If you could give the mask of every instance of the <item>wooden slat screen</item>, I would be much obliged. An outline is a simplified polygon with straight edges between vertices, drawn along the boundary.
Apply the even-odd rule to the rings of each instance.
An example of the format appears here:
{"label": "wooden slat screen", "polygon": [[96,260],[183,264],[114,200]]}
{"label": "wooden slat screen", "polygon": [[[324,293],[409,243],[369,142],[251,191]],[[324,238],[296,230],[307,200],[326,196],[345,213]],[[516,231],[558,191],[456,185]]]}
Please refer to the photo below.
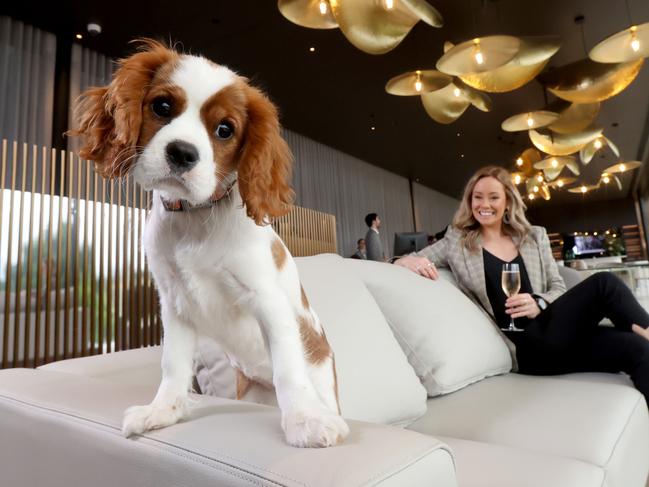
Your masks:
{"label": "wooden slat screen", "polygon": [[[151,197],[130,179],[107,181],[94,173],[91,162],[81,159],[72,153],[3,140],[0,153],[0,367],[34,367],[58,360],[160,344],[162,332],[157,297],[140,242]],[[290,212],[272,224],[294,256],[304,256],[336,251],[336,224],[334,215],[294,206]]]}
{"label": "wooden slat screen", "polygon": [[1,148],[0,189],[0,367],[33,367],[57,360],[141,347],[161,343],[161,329],[157,299],[140,244],[149,196],[131,180],[107,181],[95,174],[90,163],[71,153],[4,141]]}
{"label": "wooden slat screen", "polygon": [[296,206],[293,206],[289,213],[278,219],[272,225],[293,256],[307,256],[322,253],[337,253],[336,222],[334,215]]}

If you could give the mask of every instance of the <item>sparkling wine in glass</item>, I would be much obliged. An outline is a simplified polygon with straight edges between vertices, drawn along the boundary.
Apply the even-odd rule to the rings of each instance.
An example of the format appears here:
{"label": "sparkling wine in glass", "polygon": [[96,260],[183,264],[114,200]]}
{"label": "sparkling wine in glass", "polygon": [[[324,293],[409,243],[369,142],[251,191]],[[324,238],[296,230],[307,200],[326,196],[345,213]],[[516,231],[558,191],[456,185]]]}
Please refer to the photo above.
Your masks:
{"label": "sparkling wine in glass", "polygon": [[[521,284],[519,265],[515,263],[503,263],[501,282],[502,288],[507,297],[511,297],[519,292]],[[516,327],[512,316],[510,316],[510,323],[508,328],[502,328],[506,331],[523,331],[523,329]]]}

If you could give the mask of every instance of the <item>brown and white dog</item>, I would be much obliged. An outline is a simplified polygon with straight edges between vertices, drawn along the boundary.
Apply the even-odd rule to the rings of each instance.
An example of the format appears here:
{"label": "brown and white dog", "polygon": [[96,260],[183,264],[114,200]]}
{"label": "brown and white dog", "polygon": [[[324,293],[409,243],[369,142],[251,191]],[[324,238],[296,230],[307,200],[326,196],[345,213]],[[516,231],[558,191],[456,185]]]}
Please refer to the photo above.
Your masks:
{"label": "brown and white dog", "polygon": [[344,440],[349,429],[339,412],[334,357],[319,320],[301,288],[296,266],[284,245],[267,221],[287,211],[293,195],[289,185],[292,157],[280,134],[277,110],[265,96],[232,71],[201,57],[182,54],[151,40],[143,40],[141,51],[121,61],[109,87],[93,88],[83,94],[76,109],[80,127],[71,134],[84,136],[81,157],[95,161],[97,171],[109,179],[131,173],[140,186],[153,191],[152,205],[142,242],[160,297],[164,333],[161,386],[150,405],[130,407],[124,414],[123,433],[127,436],[171,425],[186,415],[192,378],[192,361],[198,335],[207,335],[220,343],[238,372],[238,391],[250,380],[275,389],[287,443],[301,447],[326,447]]}

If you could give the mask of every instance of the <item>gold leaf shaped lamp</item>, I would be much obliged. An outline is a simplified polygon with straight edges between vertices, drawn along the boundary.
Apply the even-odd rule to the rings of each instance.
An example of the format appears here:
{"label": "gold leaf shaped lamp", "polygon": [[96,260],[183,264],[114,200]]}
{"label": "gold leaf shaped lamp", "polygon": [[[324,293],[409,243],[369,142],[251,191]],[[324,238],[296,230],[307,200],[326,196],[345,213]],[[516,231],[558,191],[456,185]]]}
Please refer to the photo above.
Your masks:
{"label": "gold leaf shaped lamp", "polygon": [[632,160],[630,161],[624,161],[604,169],[603,173],[604,172],[609,174],[624,173],[631,170],[634,170],[642,166],[642,163],[640,161]]}
{"label": "gold leaf shaped lamp", "polygon": [[395,48],[405,37],[416,23],[421,20],[435,27],[440,27],[444,24],[441,14],[433,7],[423,0],[329,0],[333,15],[346,38],[357,48],[369,54],[384,54]]}
{"label": "gold leaf shaped lamp", "polygon": [[548,187],[553,188],[558,188],[560,189],[572,184],[577,181],[577,178],[573,177],[563,177],[547,183]]}
{"label": "gold leaf shaped lamp", "polygon": [[389,80],[385,87],[386,92],[393,95],[402,96],[414,96],[438,90],[443,88],[452,82],[452,77],[435,70],[417,70],[404,73],[394,77]]}
{"label": "gold leaf shaped lamp", "polygon": [[548,126],[553,132],[563,134],[570,134],[580,132],[584,130],[592,124],[598,115],[600,108],[600,102],[588,103],[570,103],[563,100],[558,100],[548,106],[548,110],[559,113],[559,118],[554,122]]}
{"label": "gold leaf shaped lamp", "polygon": [[574,165],[576,162],[574,157],[570,156],[551,156],[540,161],[534,164],[534,168],[537,169],[542,170],[547,180],[551,181],[557,178],[562,171],[564,167]]}
{"label": "gold leaf shaped lamp", "polygon": [[281,14],[290,21],[303,27],[318,29],[331,29],[338,28],[338,24],[333,16],[328,0],[278,0],[278,8]]}
{"label": "gold leaf shaped lamp", "polygon": [[471,88],[464,84],[458,78],[454,78],[452,83],[439,90],[423,94],[421,96],[422,103],[429,116],[439,123],[448,124],[456,120],[462,115],[469,105],[473,105],[480,110],[486,112],[490,111],[492,107],[491,99],[485,94]]}
{"label": "gold leaf shaped lamp", "polygon": [[520,47],[517,53],[509,62],[502,66],[485,72],[462,75],[461,79],[470,86],[479,90],[491,93],[500,93],[514,90],[526,84],[537,76],[543,69],[551,58],[559,49],[561,45],[559,38],[552,36],[544,36],[542,37],[526,37],[520,38]]}
{"label": "gold leaf shaped lamp", "polygon": [[599,185],[582,185],[571,188],[567,190],[572,193],[581,194],[585,194],[599,188]]}
{"label": "gold leaf shaped lamp", "polygon": [[510,132],[523,131],[547,126],[557,120],[559,116],[557,113],[546,111],[532,111],[512,116],[502,122],[501,127],[504,130]]}
{"label": "gold leaf shaped lamp", "polygon": [[615,155],[617,157],[619,157],[619,150],[615,144],[609,139],[602,135],[601,137],[596,138],[590,142],[580,149],[580,158],[583,163],[587,164],[591,161],[595,154],[597,152],[603,148],[603,147],[608,146]]}
{"label": "gold leaf shaped lamp", "polygon": [[629,86],[637,76],[645,60],[641,59],[625,63],[611,64],[598,63],[586,58],[579,61],[560,67],[539,76],[539,80],[552,93],[559,98],[576,103],[590,103],[602,101],[616,95]]}
{"label": "gold leaf shaped lamp", "polygon": [[589,58],[600,63],[618,63],[634,61],[649,56],[649,22],[638,25],[635,25],[610,36],[596,45],[589,53]]}
{"label": "gold leaf shaped lamp", "polygon": [[459,89],[455,84],[451,83],[442,89],[421,95],[421,100],[425,110],[430,117],[437,122],[443,124],[449,124],[455,121],[461,116],[471,103],[462,93],[459,97],[455,95]]}
{"label": "gold leaf shaped lamp", "polygon": [[528,131],[531,142],[540,150],[548,154],[557,156],[568,155],[578,151],[589,142],[600,136],[602,132],[602,128],[594,128],[575,134],[555,134],[549,131],[545,130],[538,131],[533,129]]}
{"label": "gold leaf shaped lamp", "polygon": [[439,71],[456,76],[461,76],[473,73],[480,73],[492,70],[503,66],[513,59],[519,51],[521,42],[518,37],[499,35],[473,39],[461,43],[449,49],[437,62],[436,66]]}

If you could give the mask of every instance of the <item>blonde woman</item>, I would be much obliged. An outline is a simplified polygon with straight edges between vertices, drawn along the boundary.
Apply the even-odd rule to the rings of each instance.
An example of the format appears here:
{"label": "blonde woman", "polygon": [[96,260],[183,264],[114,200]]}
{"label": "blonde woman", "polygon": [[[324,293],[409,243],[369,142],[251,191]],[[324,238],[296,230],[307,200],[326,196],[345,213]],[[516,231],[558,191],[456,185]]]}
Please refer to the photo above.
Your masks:
{"label": "blonde woman", "polygon": [[[444,238],[419,252],[399,259],[395,263],[427,278],[438,279],[437,265],[449,267],[463,292],[488,312],[499,328],[503,329],[519,372],[538,375],[549,375],[581,371],[628,372],[636,387],[649,400],[649,316],[622,281],[611,273],[596,273],[567,292],[552,255],[549,241],[544,228],[530,225],[525,216],[525,206],[507,171],[500,167],[490,166],[479,170],[467,183],[461,204]],[[502,266],[507,263],[519,264],[521,283],[520,292],[508,298],[501,287]],[[614,328],[597,326],[606,316],[615,324]],[[507,331],[511,316],[521,332]]]}

